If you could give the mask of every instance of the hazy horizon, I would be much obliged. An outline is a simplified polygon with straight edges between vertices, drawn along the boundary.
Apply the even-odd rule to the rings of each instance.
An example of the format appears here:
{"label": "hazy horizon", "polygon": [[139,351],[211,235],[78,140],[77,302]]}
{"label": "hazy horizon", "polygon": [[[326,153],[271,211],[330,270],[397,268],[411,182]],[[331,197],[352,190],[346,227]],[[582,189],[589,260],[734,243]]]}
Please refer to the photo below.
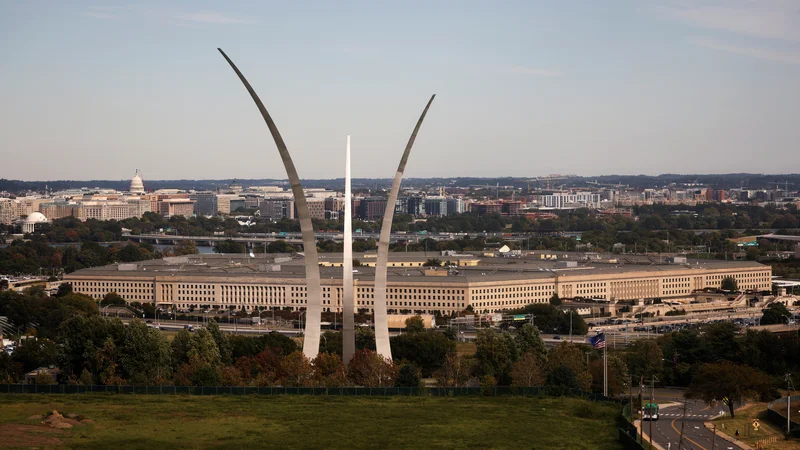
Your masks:
{"label": "hazy horizon", "polygon": [[146,180],[286,178],[278,152],[252,100],[215,48],[222,47],[256,89],[281,130],[302,179],[334,179],[343,176],[345,135],[352,135],[354,178],[388,178],[393,176],[406,141],[429,95],[438,94],[419,134],[406,171],[407,178],[532,177],[561,172],[591,177],[598,173],[642,175],[800,172],[800,81],[800,6],[792,0],[619,0],[611,2],[449,1],[379,4],[365,1],[276,3],[175,1],[171,2],[32,2],[11,0],[0,3],[0,56],[5,70],[0,71],[0,147],[5,160],[0,177],[13,180],[127,180],[140,168]]}

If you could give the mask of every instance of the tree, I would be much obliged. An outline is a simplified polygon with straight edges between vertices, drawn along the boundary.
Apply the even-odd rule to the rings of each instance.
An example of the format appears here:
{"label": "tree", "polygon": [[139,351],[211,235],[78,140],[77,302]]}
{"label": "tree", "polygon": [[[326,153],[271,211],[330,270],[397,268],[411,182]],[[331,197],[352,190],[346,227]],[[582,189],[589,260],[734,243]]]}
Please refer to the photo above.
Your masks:
{"label": "tree", "polygon": [[549,352],[547,362],[547,384],[588,391],[591,385],[592,378],[587,366],[582,348],[581,346],[563,341]]}
{"label": "tree", "polygon": [[320,353],[312,362],[313,377],[314,385],[328,387],[342,387],[347,385],[347,370],[338,354],[330,353]]}
{"label": "tree", "polygon": [[[609,353],[607,356],[608,360],[608,395],[612,397],[623,393],[631,380],[625,360],[616,354]],[[603,384],[604,370],[602,358],[598,358],[590,363],[590,370],[592,377],[592,390],[599,393],[603,393]]]}
{"label": "tree", "polygon": [[298,350],[286,356],[281,363],[281,367],[284,377],[284,381],[285,385],[293,387],[307,387],[312,385],[312,377],[313,373],[311,363],[308,359],[302,352]]}
{"label": "tree", "polygon": [[472,369],[470,362],[466,359],[454,353],[447,355],[442,366],[434,375],[436,377],[438,386],[443,387],[461,387],[466,385],[469,380]]}
{"label": "tree", "polygon": [[366,387],[388,387],[394,385],[394,381],[397,375],[397,367],[392,361],[385,359],[380,355],[373,351],[369,350],[359,350],[354,355],[348,366],[348,376],[354,385]]}
{"label": "tree", "polygon": [[410,317],[405,320],[406,332],[408,333],[425,332],[425,327],[424,322],[421,316],[417,315],[416,316]]}
{"label": "tree", "polygon": [[173,253],[177,256],[186,255],[199,254],[199,251],[197,247],[195,242],[191,240],[184,241],[180,241],[175,245],[173,249]]}
{"label": "tree", "polygon": [[171,350],[170,345],[165,335],[159,331],[148,327],[142,321],[135,319],[124,328],[121,344],[119,348],[120,364],[124,376],[131,384],[161,384],[171,374]]}
{"label": "tree", "polygon": [[442,261],[437,258],[429,258],[423,263],[422,267],[441,267],[442,265]]}
{"label": "tree", "polygon": [[792,315],[790,311],[781,303],[771,303],[768,307],[763,310],[763,314],[760,322],[762,325],[775,324],[785,324]]}
{"label": "tree", "polygon": [[421,382],[421,373],[419,368],[412,364],[405,364],[400,367],[395,383],[395,387],[419,387]]}
{"label": "tree", "polygon": [[71,294],[73,291],[72,284],[70,283],[61,283],[58,288],[57,293],[54,295],[57,297],[62,297],[66,295]]}
{"label": "tree", "polygon": [[61,348],[59,359],[59,366],[63,375],[70,378],[79,376],[85,368],[91,373],[99,375],[103,372],[97,364],[97,354],[109,339],[114,346],[121,341],[125,326],[119,319],[107,319],[97,316],[88,317],[80,315],[75,315],[62,322],[57,331],[57,338]]}
{"label": "tree", "polygon": [[526,323],[518,330],[515,339],[517,345],[521,354],[533,352],[538,360],[543,363],[545,361],[547,352],[545,344],[542,339],[538,328],[530,324]]}
{"label": "tree", "polygon": [[116,346],[111,337],[108,337],[101,348],[95,352],[95,365],[97,368],[100,381],[103,385],[120,385],[125,382],[119,375],[119,357]]}
{"label": "tree", "polygon": [[715,401],[720,401],[728,407],[731,417],[735,417],[735,407],[746,400],[759,398],[760,394],[770,389],[770,381],[768,376],[762,372],[751,367],[737,364],[727,361],[703,364],[698,369],[686,393],[687,398],[701,399],[709,404]]}
{"label": "tree", "polygon": [[549,302],[550,304],[554,306],[560,306],[562,303],[562,301],[557,293],[555,293],[550,297]]}
{"label": "tree", "polygon": [[246,251],[244,244],[228,239],[224,240],[226,241],[216,242],[213,250],[217,253],[227,253],[242,254]]}
{"label": "tree", "polygon": [[212,318],[207,322],[206,328],[214,340],[220,353],[220,360],[222,364],[232,364],[232,352],[231,345],[228,339],[228,336],[222,333],[216,320]]}
{"label": "tree", "polygon": [[588,332],[588,326],[582,317],[568,310],[563,311],[550,304],[531,304],[522,308],[509,311],[509,314],[531,314],[535,316],[535,325],[541,332],[545,333],[568,334],[571,327],[573,334],[584,335]]}
{"label": "tree", "polygon": [[390,341],[393,357],[398,361],[407,361],[413,363],[419,367],[422,371],[422,376],[429,376],[440,367],[447,355],[456,351],[456,346],[455,342],[448,339],[441,333],[431,331],[426,332],[408,333],[392,337]]}
{"label": "tree", "polygon": [[511,370],[512,366],[519,356],[516,343],[509,333],[497,333],[492,330],[482,330],[478,332],[476,343],[476,351],[475,355],[477,362],[477,372],[479,376],[491,376],[498,381],[499,385],[509,385],[511,382]]}
{"label": "tree", "polygon": [[729,276],[722,279],[720,288],[723,290],[730,291],[738,291],[738,284],[735,278],[730,276]]}
{"label": "tree", "polygon": [[235,365],[240,371],[244,379],[250,380],[250,384],[258,386],[266,386],[273,385],[280,378],[281,364],[281,355],[277,350],[268,347],[261,352],[253,356],[243,356],[238,358]]}
{"label": "tree", "polygon": [[638,340],[633,342],[628,346],[627,357],[627,367],[634,378],[639,379],[649,379],[653,376],[660,376],[663,369],[663,352],[655,340],[649,339],[644,340]]}
{"label": "tree", "polygon": [[126,301],[122,297],[115,292],[106,293],[100,303],[101,306],[111,306],[109,305],[118,306],[126,306]]}
{"label": "tree", "polygon": [[513,365],[511,373],[512,381],[513,386],[527,387],[540,386],[545,383],[545,375],[542,367],[544,362],[534,349],[524,353],[520,359]]}

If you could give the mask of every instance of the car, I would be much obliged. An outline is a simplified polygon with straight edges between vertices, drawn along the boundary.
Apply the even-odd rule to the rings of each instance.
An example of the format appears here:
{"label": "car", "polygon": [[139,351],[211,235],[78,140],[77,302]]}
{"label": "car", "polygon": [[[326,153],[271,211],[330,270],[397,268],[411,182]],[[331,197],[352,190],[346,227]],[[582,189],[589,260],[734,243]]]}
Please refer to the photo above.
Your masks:
{"label": "car", "polygon": [[556,335],[552,337],[554,338],[552,339],[557,340],[561,340],[561,336],[557,335]]}

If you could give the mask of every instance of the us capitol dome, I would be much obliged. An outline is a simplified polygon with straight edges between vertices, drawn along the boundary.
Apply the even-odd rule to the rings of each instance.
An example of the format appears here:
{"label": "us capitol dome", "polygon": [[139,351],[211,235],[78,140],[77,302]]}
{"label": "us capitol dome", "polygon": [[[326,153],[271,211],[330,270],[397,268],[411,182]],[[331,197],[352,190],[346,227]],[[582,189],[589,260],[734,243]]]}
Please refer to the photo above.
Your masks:
{"label": "us capitol dome", "polygon": [[132,178],[130,186],[130,193],[139,194],[144,194],[145,192],[141,172],[137,169],[134,177]]}

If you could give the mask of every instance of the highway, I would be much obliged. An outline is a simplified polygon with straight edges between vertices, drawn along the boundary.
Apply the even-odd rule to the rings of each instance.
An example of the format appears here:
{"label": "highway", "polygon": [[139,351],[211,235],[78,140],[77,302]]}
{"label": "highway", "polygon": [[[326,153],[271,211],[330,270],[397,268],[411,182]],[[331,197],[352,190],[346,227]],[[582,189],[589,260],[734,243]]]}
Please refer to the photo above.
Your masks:
{"label": "highway", "polygon": [[[708,421],[720,414],[721,407],[712,408],[699,401],[687,401],[685,416],[682,405],[669,407],[660,411],[660,419],[653,422],[653,440],[667,450],[706,450],[717,449],[738,450],[742,448],[719,437],[714,437],[713,432],[704,426],[704,422]],[[645,421],[643,425],[645,433],[649,433],[650,422]],[[735,430],[723,430],[732,434]]]}

